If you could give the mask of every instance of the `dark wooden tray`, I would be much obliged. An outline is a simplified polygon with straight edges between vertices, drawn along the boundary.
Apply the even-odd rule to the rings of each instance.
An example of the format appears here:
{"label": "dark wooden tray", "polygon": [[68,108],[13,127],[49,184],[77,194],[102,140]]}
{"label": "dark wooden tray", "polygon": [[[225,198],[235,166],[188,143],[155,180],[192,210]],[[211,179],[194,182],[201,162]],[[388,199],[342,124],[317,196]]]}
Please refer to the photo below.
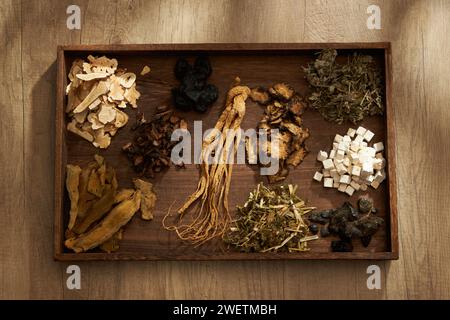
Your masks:
{"label": "dark wooden tray", "polygon": [[[89,260],[253,260],[276,259],[398,259],[398,233],[397,216],[394,123],[391,101],[391,43],[308,43],[304,44],[178,44],[124,45],[82,45],[58,47],[58,52],[55,166],[55,221],[54,230],[55,259],[62,261]],[[311,251],[303,253],[242,253],[231,250],[225,250],[218,239],[198,248],[179,240],[175,234],[163,229],[161,222],[170,205],[176,200],[175,207],[181,205],[189,194],[195,190],[198,180],[198,171],[195,165],[189,165],[184,171],[172,167],[153,181],[158,197],[155,219],[151,222],[143,221],[136,215],[126,227],[119,251],[115,253],[92,252],[76,254],[64,249],[63,236],[68,220],[69,202],[65,189],[65,164],[84,164],[92,160],[95,153],[103,155],[108,163],[116,168],[120,187],[132,187],[131,179],[136,175],[121,150],[122,146],[132,138],[131,126],[136,110],[127,110],[131,122],[117,133],[108,149],[99,150],[86,141],[64,130],[66,122],[64,111],[67,73],[74,58],[85,58],[90,54],[97,55],[104,54],[111,58],[118,58],[120,68],[124,67],[138,75],[137,88],[143,94],[138,102],[139,109],[149,115],[153,113],[154,108],[162,104],[170,104],[170,89],[178,83],[173,74],[173,66],[179,56],[195,57],[198,52],[206,52],[209,56],[214,70],[209,81],[218,86],[220,93],[219,99],[204,116],[193,112],[181,113],[192,129],[193,120],[203,120],[203,129],[213,127],[222,111],[225,95],[236,76],[241,77],[242,83],[251,87],[258,85],[268,86],[278,82],[287,82],[303,95],[307,92],[308,87],[300,67],[315,58],[314,53],[323,48],[336,48],[342,56],[357,52],[371,54],[383,71],[384,78],[386,111],[384,117],[369,117],[360,124],[377,134],[373,140],[384,141],[386,147],[385,154],[387,161],[387,179],[377,190],[369,189],[367,193],[373,197],[380,216],[385,219],[386,224],[374,237],[368,248],[364,248],[356,240],[354,251],[349,253],[330,253],[330,238],[310,242]],[[309,109],[304,115],[304,124],[311,130],[311,136],[307,142],[310,153],[302,164],[291,171],[285,182],[299,184],[298,194],[310,204],[320,209],[336,207],[349,200],[355,205],[359,192],[351,198],[335,189],[327,189],[312,180],[313,173],[321,167],[316,157],[318,150],[330,148],[335,133],[345,134],[351,124],[338,125],[327,122],[315,111]],[[264,179],[251,167],[244,165],[234,165],[230,194],[230,209],[233,213],[235,205],[243,203],[257,182]],[[263,109],[248,99],[243,128],[254,128],[261,117]],[[139,77],[139,73],[144,65],[149,65],[152,70],[150,75]]]}

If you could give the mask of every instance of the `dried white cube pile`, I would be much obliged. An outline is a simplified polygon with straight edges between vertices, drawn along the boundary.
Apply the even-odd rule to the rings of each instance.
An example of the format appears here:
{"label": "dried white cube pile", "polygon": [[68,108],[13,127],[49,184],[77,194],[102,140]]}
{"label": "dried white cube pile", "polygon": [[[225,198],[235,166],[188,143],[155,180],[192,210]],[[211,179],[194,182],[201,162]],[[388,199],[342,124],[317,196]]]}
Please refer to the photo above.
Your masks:
{"label": "dried white cube pile", "polygon": [[374,136],[374,133],[367,129],[361,126],[357,129],[349,128],[346,135],[342,136],[338,134],[335,136],[332,150],[328,153],[324,151],[319,151],[316,159],[324,164],[321,172],[316,172],[313,179],[319,182],[323,181],[324,187],[331,188],[335,188],[351,196],[356,191],[360,190],[365,191],[370,186],[377,189],[382,182],[386,177],[385,167],[386,161],[383,155],[384,146],[382,141],[375,143],[371,146],[368,145]]}

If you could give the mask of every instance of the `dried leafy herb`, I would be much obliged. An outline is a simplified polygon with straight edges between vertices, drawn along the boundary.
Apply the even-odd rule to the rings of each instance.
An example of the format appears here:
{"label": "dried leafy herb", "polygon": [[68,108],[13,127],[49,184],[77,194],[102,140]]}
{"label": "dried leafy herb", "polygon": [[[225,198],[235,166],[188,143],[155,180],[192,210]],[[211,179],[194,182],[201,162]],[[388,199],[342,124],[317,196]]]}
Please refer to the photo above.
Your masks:
{"label": "dried leafy herb", "polygon": [[251,192],[247,201],[242,207],[237,206],[237,217],[229,231],[224,238],[225,242],[246,252],[266,252],[282,250],[292,252],[309,250],[306,242],[317,239],[318,235],[310,235],[310,231],[307,223],[303,220],[303,216],[315,208],[311,207],[306,207],[305,202],[296,195],[297,186],[291,185],[284,185],[271,188],[267,187],[260,183],[255,190]]}
{"label": "dried leafy herb", "polygon": [[133,141],[128,143],[121,148],[126,153],[136,172],[146,177],[153,178],[155,174],[162,171],[170,166],[171,159],[170,158],[172,149],[177,142],[171,140],[171,136],[174,130],[180,128],[186,129],[187,125],[185,121],[174,114],[173,111],[164,106],[158,108],[157,112],[150,121],[145,120],[142,114],[140,116],[134,128],[135,134]]}
{"label": "dried leafy herb", "polygon": [[365,248],[369,245],[372,237],[384,223],[383,219],[374,215],[373,201],[367,197],[361,197],[358,202],[358,210],[353,207],[349,202],[345,202],[340,208],[321,211],[314,211],[309,214],[307,219],[311,222],[325,225],[320,229],[320,234],[323,238],[330,235],[335,235],[339,236],[340,240],[336,240],[331,242],[332,251],[337,252],[348,252],[353,250],[352,239],[360,239]]}
{"label": "dried leafy herb", "polygon": [[347,120],[353,123],[363,120],[363,117],[383,114],[383,108],[382,98],[383,92],[382,87],[381,74],[374,62],[372,56],[355,54],[344,64],[338,64],[336,61],[337,51],[334,49],[324,49],[320,53],[315,61],[304,67],[305,77],[309,83],[312,89],[312,93],[308,98],[310,105],[319,111],[322,116],[329,121],[336,122],[340,124]]}

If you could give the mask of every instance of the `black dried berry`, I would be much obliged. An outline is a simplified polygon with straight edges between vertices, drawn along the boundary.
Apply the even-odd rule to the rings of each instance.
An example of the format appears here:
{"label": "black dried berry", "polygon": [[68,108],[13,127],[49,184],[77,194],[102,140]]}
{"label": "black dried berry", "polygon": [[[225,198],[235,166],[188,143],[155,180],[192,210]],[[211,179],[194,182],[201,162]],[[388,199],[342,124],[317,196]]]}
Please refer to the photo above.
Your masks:
{"label": "black dried berry", "polygon": [[194,65],[194,69],[197,73],[205,78],[207,78],[211,75],[212,71],[211,65],[209,59],[205,56],[199,56],[195,61]]}
{"label": "black dried berry", "polygon": [[183,59],[178,59],[175,66],[174,72],[177,79],[182,80],[182,79],[186,74],[187,72],[192,70],[192,67],[187,60]]}
{"label": "black dried berry", "polygon": [[328,230],[328,225],[326,225],[322,227],[320,231],[320,236],[322,237],[326,237],[330,235],[329,228]]}
{"label": "black dried berry", "polygon": [[319,228],[317,224],[311,224],[309,227],[310,232],[315,235],[316,234],[318,233],[319,229]]}
{"label": "black dried berry", "polygon": [[339,240],[334,240],[336,241],[332,241],[331,246],[333,252],[349,252],[353,251],[353,246],[351,242],[347,241]]}

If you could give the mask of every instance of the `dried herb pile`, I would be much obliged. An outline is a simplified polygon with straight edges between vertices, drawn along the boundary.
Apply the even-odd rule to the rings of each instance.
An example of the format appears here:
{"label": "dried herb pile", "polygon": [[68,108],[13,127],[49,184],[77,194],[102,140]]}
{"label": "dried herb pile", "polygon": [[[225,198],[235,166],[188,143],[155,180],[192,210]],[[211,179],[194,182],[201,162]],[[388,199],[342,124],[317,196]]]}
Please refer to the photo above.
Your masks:
{"label": "dried herb pile", "polygon": [[83,168],[76,165],[67,165],[66,186],[70,201],[69,223],[65,235],[66,239],[65,246],[77,253],[86,251],[98,247],[102,250],[108,252],[116,251],[119,247],[118,243],[122,236],[123,227],[128,223],[137,211],[141,210],[141,217],[146,220],[150,220],[153,216],[153,211],[156,201],[156,196],[151,183],[138,179],[134,180],[136,189],[119,189],[114,168],[107,166],[103,157],[95,155],[95,160]]}
{"label": "dried herb pile", "polygon": [[325,119],[340,124],[347,120],[353,123],[363,120],[365,116],[382,115],[384,109],[382,101],[383,92],[380,72],[375,65],[372,57],[368,55],[359,55],[355,53],[346,64],[339,64],[336,62],[337,52],[335,49],[323,49],[315,61],[304,67],[305,77],[313,90],[308,100],[312,107],[318,110]]}
{"label": "dried herb pile", "polygon": [[218,99],[218,90],[216,85],[205,83],[212,72],[212,68],[209,59],[205,56],[200,56],[195,61],[193,67],[186,59],[179,59],[175,66],[174,72],[176,77],[180,82],[180,86],[172,89],[172,96],[174,104],[178,109],[185,111],[194,110],[198,112],[204,112]]}
{"label": "dried herb pile", "polygon": [[[279,134],[278,139],[279,145],[278,149],[279,169],[277,174],[268,176],[269,183],[278,182],[284,180],[287,176],[289,172],[289,165],[296,167],[301,163],[308,152],[304,142],[309,136],[309,129],[303,127],[301,116],[306,108],[306,105],[303,100],[289,85],[283,83],[279,83],[266,90],[260,87],[252,89],[251,96],[252,100],[262,105],[266,106],[263,117],[258,125],[258,130],[265,130],[269,133],[269,137],[267,145],[261,147],[269,154],[271,154],[270,145],[272,138],[270,135],[270,129],[279,129]],[[253,154],[249,151],[248,154]]]}
{"label": "dried herb pile", "polygon": [[360,239],[365,248],[370,244],[372,237],[384,223],[383,219],[375,215],[377,210],[374,208],[372,200],[366,197],[361,197],[358,202],[358,210],[353,207],[349,202],[345,202],[340,208],[321,211],[319,212],[315,211],[310,213],[307,219],[311,222],[325,225],[320,230],[321,237],[326,237],[330,235],[337,235],[341,240],[335,240],[331,242],[332,251],[337,252],[349,252],[353,251],[352,239]]}
{"label": "dried herb pile", "polygon": [[174,130],[180,128],[187,129],[187,123],[182,119],[175,115],[173,111],[164,106],[157,108],[157,112],[150,121],[145,120],[141,113],[137,123],[134,128],[135,134],[133,141],[128,143],[121,148],[126,154],[133,166],[135,171],[141,175],[154,179],[155,174],[160,172],[169,167],[172,148],[179,142],[171,140],[171,136]]}
{"label": "dried herb pile", "polygon": [[251,192],[247,201],[242,207],[237,206],[237,219],[233,224],[229,232],[225,235],[224,240],[231,245],[245,252],[264,252],[287,251],[292,252],[309,250],[307,244],[308,241],[317,239],[318,236],[310,234],[308,226],[303,217],[306,214],[315,208],[306,206],[304,201],[296,195],[297,186],[291,185],[284,185],[271,188],[267,187],[260,183],[255,190]]}

